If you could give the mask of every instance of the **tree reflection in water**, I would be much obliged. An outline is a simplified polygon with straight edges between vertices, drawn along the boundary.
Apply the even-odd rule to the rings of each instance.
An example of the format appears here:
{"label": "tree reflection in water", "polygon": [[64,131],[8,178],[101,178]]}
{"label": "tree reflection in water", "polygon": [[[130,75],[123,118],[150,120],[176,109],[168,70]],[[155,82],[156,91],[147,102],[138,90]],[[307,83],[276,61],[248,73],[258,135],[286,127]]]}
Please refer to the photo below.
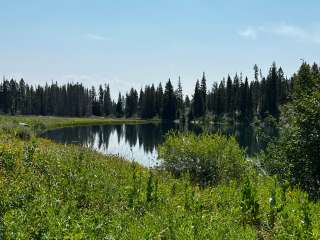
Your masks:
{"label": "tree reflection in water", "polygon": [[[170,123],[162,123],[160,124],[143,124],[135,125],[129,124],[86,126],[80,126],[58,129],[45,132],[42,136],[53,140],[59,143],[68,144],[77,144],[97,150],[102,153],[109,154],[118,154],[131,160],[134,160],[146,166],[154,166],[158,164],[156,147],[164,141],[165,134],[172,130],[177,131],[181,131],[186,128],[178,124]],[[254,127],[243,124],[233,126],[227,125],[212,125],[206,130],[210,132],[219,132],[228,135],[235,135],[240,145],[247,149],[248,157],[253,155],[265,147],[266,143],[265,139],[260,136],[261,131],[257,131]],[[188,130],[198,134],[203,132],[203,128],[189,124]],[[269,135],[276,135],[275,131],[271,129],[267,131]]]}

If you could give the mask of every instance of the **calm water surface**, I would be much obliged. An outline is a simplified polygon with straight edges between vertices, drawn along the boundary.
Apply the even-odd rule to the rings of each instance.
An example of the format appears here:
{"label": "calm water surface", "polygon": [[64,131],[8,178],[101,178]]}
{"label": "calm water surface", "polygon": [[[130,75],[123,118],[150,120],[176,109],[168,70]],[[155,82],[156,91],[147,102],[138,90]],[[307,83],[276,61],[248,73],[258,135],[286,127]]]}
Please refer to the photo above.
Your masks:
{"label": "calm water surface", "polygon": [[[157,146],[163,142],[165,134],[170,130],[185,131],[187,127],[176,124],[160,123],[162,124],[145,124],[133,125],[129,124],[115,125],[77,126],[53,130],[45,132],[42,136],[63,144],[77,144],[94,149],[105,154],[117,154],[124,157],[129,160],[134,160],[145,166],[150,167],[156,166],[160,163],[157,157]],[[240,145],[247,149],[248,156],[252,156],[260,150],[264,148],[265,144],[261,137],[261,132],[251,126],[245,125],[230,126],[224,125],[212,125],[209,130],[211,132],[220,132],[227,135],[235,135]],[[187,129],[198,134],[203,131],[200,127],[190,125]]]}

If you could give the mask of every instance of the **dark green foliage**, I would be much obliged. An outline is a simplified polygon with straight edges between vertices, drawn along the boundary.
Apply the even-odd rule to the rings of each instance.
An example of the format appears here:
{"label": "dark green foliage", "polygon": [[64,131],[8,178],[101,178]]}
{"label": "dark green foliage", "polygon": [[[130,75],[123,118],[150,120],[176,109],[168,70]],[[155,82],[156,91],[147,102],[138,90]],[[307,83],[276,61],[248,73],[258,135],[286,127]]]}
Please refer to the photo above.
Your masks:
{"label": "dark green foliage", "polygon": [[231,77],[228,75],[227,81],[226,92],[227,97],[226,102],[226,112],[231,116],[232,116],[234,109],[234,107],[233,88]]}
{"label": "dark green foliage", "polygon": [[273,63],[269,71],[269,73],[267,77],[266,86],[267,90],[266,91],[266,102],[267,100],[266,107],[267,105],[266,111],[267,111],[273,116],[278,116],[278,110],[279,112],[278,105],[278,91],[277,84],[279,80],[277,72],[277,68],[275,63]]}
{"label": "dark green foliage", "polygon": [[102,85],[99,85],[98,101],[99,109],[98,111],[100,116],[104,115],[104,91],[102,87]]}
{"label": "dark green foliage", "polygon": [[189,109],[191,105],[190,99],[188,95],[186,95],[185,100],[185,107]]}
{"label": "dark green foliage", "polygon": [[[60,86],[56,83],[47,84],[43,87],[39,86],[31,86],[25,83],[23,79],[18,82],[13,79],[9,81],[4,79],[0,87],[0,109],[5,113],[9,113],[13,115],[18,114],[33,115],[46,115],[69,116],[76,116],[101,115],[108,114],[109,100],[108,95],[108,91],[104,91],[100,85],[99,90],[99,96],[97,100],[95,88],[93,87],[89,90],[85,88],[82,84],[76,83],[77,84],[70,83]],[[105,101],[107,105],[103,105]]]}
{"label": "dark green foliage", "polygon": [[177,90],[176,91],[175,96],[176,94],[177,110],[177,117],[179,118],[183,118],[185,113],[185,108],[183,98],[183,92],[182,88],[181,81],[180,77],[179,77]]}
{"label": "dark green foliage", "polygon": [[16,114],[18,105],[18,89],[17,82],[12,79],[11,79],[9,84],[10,90],[9,101],[10,111],[11,115],[12,115]]}
{"label": "dark green foliage", "polygon": [[157,115],[160,116],[162,112],[163,104],[163,91],[161,83],[160,83],[156,90],[155,103],[155,110]]}
{"label": "dark green foliage", "polygon": [[280,138],[274,144],[270,145],[264,160],[265,168],[272,174],[278,174],[283,179],[287,179],[293,184],[297,184],[310,193],[312,197],[318,198],[320,195],[319,187],[320,187],[320,130],[320,75],[304,63],[301,67],[297,75],[294,76],[293,81],[294,88],[292,101],[284,107],[281,115],[280,132]]}
{"label": "dark green foliage", "polygon": [[205,74],[203,71],[203,75],[201,81],[200,90],[202,98],[203,105],[202,108],[203,108],[202,111],[204,114],[207,110],[207,87]]}
{"label": "dark green foliage", "polygon": [[123,104],[123,100],[121,94],[122,93],[119,93],[118,100],[117,102],[115,111],[116,117],[123,117],[124,113]]}
{"label": "dark green foliage", "polygon": [[[269,114],[278,119],[280,105],[286,103],[291,89],[291,81],[285,78],[282,68],[277,68],[274,62],[269,70],[269,73],[267,77],[259,76],[259,70],[256,64],[254,67],[254,81],[250,81],[246,76],[244,82],[243,82],[241,74],[240,77],[236,74],[232,81],[231,77],[228,76],[226,83],[224,79],[219,83],[214,83],[212,88],[207,97],[208,109],[213,115],[215,117],[219,118],[228,116],[230,119],[251,122],[254,116],[262,119],[268,116]],[[205,114],[201,114],[202,117]]]}
{"label": "dark green foliage", "polygon": [[110,90],[109,85],[106,85],[105,88],[103,98],[103,110],[104,116],[109,116],[112,112],[112,103],[110,94]]}
{"label": "dark green foliage", "polygon": [[145,89],[141,105],[141,113],[140,113],[142,118],[153,118],[156,114],[156,108],[155,103],[156,105],[155,99],[156,101],[155,94],[155,90],[154,85],[150,86],[146,86]]}
{"label": "dark green foliage", "polygon": [[192,109],[192,113],[193,117],[198,118],[205,115],[205,111],[204,95],[200,87],[200,84],[198,80],[197,81],[195,87],[194,95],[193,96]]}
{"label": "dark green foliage", "polygon": [[163,106],[161,118],[165,120],[172,120],[176,119],[177,111],[177,105],[176,98],[173,87],[171,83],[171,82],[170,78],[166,84],[165,89],[165,91],[163,97]]}
{"label": "dark green foliage", "polygon": [[125,116],[127,117],[131,117],[137,114],[138,108],[138,95],[137,91],[132,88],[131,88],[130,92],[126,94],[125,107]]}

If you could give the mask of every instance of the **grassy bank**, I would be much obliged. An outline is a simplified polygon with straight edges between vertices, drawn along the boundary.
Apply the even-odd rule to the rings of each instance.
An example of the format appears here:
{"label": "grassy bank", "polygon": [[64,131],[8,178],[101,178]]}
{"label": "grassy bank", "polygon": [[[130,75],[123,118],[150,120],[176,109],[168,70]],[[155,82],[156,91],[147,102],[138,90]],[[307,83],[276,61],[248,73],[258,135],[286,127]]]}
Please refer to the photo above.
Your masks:
{"label": "grassy bank", "polygon": [[[320,239],[320,204],[308,201],[307,195],[297,189],[281,185],[273,178],[256,174],[253,170],[247,173],[248,177],[242,181],[223,181],[217,185],[202,189],[195,185],[191,184],[188,176],[174,177],[168,172],[157,170],[149,170],[114,156],[105,156],[91,150],[71,145],[66,146],[33,136],[29,139],[21,137],[3,127],[0,137],[0,238],[9,239],[258,239]],[[16,123],[25,122],[36,127],[35,122],[40,121],[48,128],[63,126],[76,123],[76,119],[43,118],[39,120],[35,117],[29,118],[15,117]],[[1,118],[2,124],[11,124],[12,117]]]}
{"label": "grassy bank", "polygon": [[148,120],[136,118],[109,118],[97,117],[79,118],[63,117],[41,116],[19,116],[0,115],[0,125],[5,127],[14,128],[19,127],[19,123],[25,123],[30,127],[32,132],[36,133],[47,130],[55,128],[59,128],[63,127],[84,125],[107,124],[136,124],[153,123],[157,123],[161,120],[157,119],[150,119]]}

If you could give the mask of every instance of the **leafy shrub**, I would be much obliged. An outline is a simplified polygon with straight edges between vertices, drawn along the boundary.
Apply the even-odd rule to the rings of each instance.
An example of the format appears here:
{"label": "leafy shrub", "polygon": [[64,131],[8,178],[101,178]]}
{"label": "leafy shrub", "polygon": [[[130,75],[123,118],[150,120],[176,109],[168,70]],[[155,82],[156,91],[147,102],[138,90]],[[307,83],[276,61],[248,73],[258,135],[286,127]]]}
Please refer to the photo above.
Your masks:
{"label": "leafy shrub", "polygon": [[162,161],[163,167],[178,176],[182,173],[189,173],[192,180],[198,182],[203,186],[209,184],[214,184],[223,181],[227,181],[231,179],[239,179],[245,171],[247,164],[245,157],[245,152],[239,146],[234,137],[229,138],[218,134],[207,134],[205,133],[198,136],[191,133],[170,133],[166,138],[165,142],[159,148],[159,157]]}

